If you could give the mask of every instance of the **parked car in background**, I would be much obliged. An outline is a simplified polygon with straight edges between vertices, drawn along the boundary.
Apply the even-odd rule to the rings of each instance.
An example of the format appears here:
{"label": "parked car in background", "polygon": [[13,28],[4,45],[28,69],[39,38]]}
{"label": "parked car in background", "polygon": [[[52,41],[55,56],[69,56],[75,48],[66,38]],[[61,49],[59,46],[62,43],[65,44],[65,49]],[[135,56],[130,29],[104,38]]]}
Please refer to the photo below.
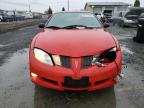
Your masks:
{"label": "parked car in background", "polygon": [[[128,19],[126,15],[128,12],[124,11],[123,12],[119,12],[119,14],[118,14],[115,16],[114,16],[110,19],[114,26],[116,24],[122,27],[127,26],[136,26],[137,25],[137,21],[136,18],[132,20],[133,19]],[[129,17],[130,17],[130,16],[129,15]],[[134,17],[134,16],[133,15],[133,17]],[[136,17],[137,17],[137,16],[136,15]]]}
{"label": "parked car in background", "polygon": [[127,11],[120,12],[116,15],[114,17],[113,15],[111,19],[110,19],[113,24],[117,24],[122,27],[127,26],[137,26],[138,22],[138,18],[143,16],[144,10],[144,8],[140,7],[132,7],[134,8],[130,8],[129,11],[125,12]]}

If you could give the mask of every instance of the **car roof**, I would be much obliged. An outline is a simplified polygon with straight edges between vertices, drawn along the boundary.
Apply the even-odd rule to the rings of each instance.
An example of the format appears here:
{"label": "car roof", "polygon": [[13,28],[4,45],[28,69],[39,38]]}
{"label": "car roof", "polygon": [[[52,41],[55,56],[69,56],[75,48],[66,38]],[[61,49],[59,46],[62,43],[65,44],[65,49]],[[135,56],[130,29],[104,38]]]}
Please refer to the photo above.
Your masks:
{"label": "car roof", "polygon": [[131,7],[130,10],[144,10],[144,7]]}

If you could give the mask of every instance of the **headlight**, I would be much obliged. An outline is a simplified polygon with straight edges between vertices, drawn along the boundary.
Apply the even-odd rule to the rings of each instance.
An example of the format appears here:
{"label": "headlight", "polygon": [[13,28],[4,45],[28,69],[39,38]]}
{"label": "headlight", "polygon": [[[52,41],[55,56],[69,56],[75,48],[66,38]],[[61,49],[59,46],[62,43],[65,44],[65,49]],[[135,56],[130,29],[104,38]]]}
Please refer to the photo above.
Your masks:
{"label": "headlight", "polygon": [[34,49],[34,54],[36,59],[41,62],[47,64],[51,66],[53,66],[53,63],[51,58],[50,55],[43,51],[39,49],[35,48]]}
{"label": "headlight", "polygon": [[102,54],[95,56],[93,56],[92,65],[104,66],[104,63],[108,63],[113,62],[116,58],[116,54],[117,50],[114,46],[114,48],[112,48],[103,52]]}

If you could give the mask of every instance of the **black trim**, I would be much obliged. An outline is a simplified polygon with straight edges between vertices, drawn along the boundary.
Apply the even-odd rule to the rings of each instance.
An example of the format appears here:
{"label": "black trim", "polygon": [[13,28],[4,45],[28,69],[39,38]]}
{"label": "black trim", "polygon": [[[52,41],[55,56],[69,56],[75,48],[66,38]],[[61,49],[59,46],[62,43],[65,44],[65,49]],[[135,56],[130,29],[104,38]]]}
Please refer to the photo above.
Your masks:
{"label": "black trim", "polygon": [[91,84],[89,82],[89,77],[84,77],[79,80],[72,79],[71,77],[65,77],[64,79],[64,83],[62,83],[63,86],[67,88],[86,88],[90,86]]}
{"label": "black trim", "polygon": [[56,81],[45,78],[40,77],[42,78],[41,79],[45,81],[53,84],[58,85],[58,82]]}
{"label": "black trim", "polygon": [[103,79],[105,80],[97,81],[93,84],[98,85],[106,82],[110,79]]}

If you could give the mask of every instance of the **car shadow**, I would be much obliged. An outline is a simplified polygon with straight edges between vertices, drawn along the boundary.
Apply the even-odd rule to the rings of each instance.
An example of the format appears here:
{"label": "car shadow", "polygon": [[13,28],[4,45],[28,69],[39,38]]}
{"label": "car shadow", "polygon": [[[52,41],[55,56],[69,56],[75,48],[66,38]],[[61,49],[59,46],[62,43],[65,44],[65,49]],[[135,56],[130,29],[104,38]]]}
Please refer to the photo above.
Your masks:
{"label": "car shadow", "polygon": [[64,92],[58,91],[50,90],[46,88],[41,87],[36,85],[35,87],[34,104],[34,108],[116,108],[116,99],[114,89],[114,87],[107,88],[102,90],[94,91],[90,92],[86,91],[76,91],[78,92],[70,91],[62,91]]}

